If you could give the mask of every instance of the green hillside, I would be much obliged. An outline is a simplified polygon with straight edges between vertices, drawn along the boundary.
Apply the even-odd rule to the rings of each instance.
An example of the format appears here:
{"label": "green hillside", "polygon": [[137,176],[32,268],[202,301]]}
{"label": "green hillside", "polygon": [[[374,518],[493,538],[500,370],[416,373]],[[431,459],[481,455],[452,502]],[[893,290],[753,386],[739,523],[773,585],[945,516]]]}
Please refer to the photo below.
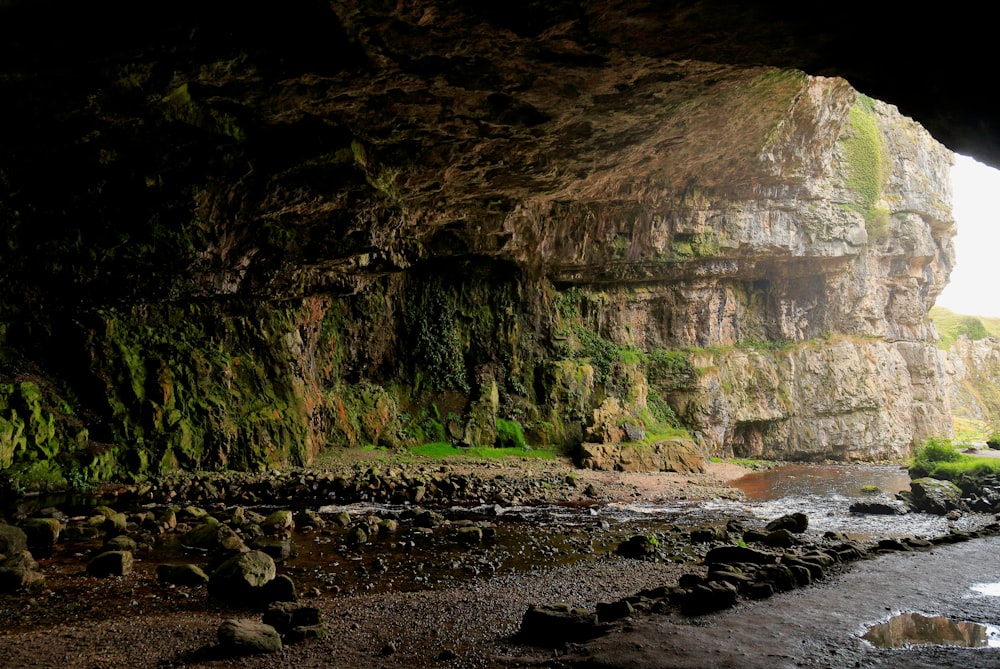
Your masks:
{"label": "green hillside", "polygon": [[943,307],[935,306],[930,310],[929,314],[940,336],[938,347],[947,350],[953,345],[960,335],[965,334],[973,340],[983,339],[989,336],[1000,337],[1000,318],[964,315],[955,313]]}

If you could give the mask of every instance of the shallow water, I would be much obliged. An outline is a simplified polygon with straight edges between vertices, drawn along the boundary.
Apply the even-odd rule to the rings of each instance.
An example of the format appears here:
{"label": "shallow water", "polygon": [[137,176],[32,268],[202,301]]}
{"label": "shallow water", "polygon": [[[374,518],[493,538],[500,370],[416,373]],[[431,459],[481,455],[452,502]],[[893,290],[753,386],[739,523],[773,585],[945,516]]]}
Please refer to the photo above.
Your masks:
{"label": "shallow water", "polygon": [[966,621],[958,621],[942,616],[927,616],[920,613],[911,612],[899,614],[882,623],[870,626],[863,638],[873,645],[882,648],[902,648],[927,644],[973,648],[1000,647],[1000,630],[994,627]]}
{"label": "shallow water", "polygon": [[832,465],[790,464],[763,471],[751,473],[730,483],[741,491],[749,501],[771,501],[785,497],[824,497],[857,498],[872,496],[862,490],[864,486],[874,486],[884,493],[890,495],[909,489],[910,478],[905,468],[898,466],[860,465]]}

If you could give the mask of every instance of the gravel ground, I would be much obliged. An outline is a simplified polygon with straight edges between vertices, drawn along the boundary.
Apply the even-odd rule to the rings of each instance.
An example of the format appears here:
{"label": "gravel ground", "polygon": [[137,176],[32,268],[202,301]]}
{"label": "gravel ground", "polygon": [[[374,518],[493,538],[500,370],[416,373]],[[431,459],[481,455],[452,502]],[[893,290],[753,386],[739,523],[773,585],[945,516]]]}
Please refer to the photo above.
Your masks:
{"label": "gravel ground", "polygon": [[539,659],[537,650],[515,644],[511,640],[528,605],[556,600],[588,605],[625,596],[643,589],[677,581],[679,574],[690,569],[668,564],[632,561],[610,557],[602,561],[479,580],[444,590],[314,599],[308,602],[321,608],[331,632],[330,637],[287,646],[276,654],[230,659],[217,653],[215,631],[226,618],[253,615],[246,612],[202,609],[171,613],[163,611],[148,615],[131,615],[125,610],[104,620],[3,634],[0,650],[0,667],[94,669],[195,666],[262,668],[297,667],[516,667],[521,656]]}
{"label": "gravel ground", "polygon": [[[553,653],[519,645],[511,639],[529,605],[560,601],[588,607],[636,593],[643,589],[676,583],[679,574],[699,570],[689,565],[629,560],[601,552],[566,564],[542,561],[524,570],[504,570],[408,592],[317,591],[304,602],[319,608],[331,633],[328,637],[285,646],[280,652],[268,655],[233,658],[220,653],[216,635],[221,622],[233,617],[259,618],[259,613],[229,608],[208,598],[204,588],[170,587],[156,582],[153,565],[138,558],[135,571],[126,577],[99,579],[85,575],[86,553],[62,554],[48,558],[36,554],[47,580],[40,590],[0,597],[0,667],[91,669],[194,666],[229,667],[506,667],[549,662]],[[575,488],[552,489],[554,501],[584,500],[582,489],[592,483],[603,501],[698,499],[736,495],[725,483],[746,472],[741,467],[713,462],[706,474],[632,474],[573,470],[569,462],[455,463],[449,466],[492,477],[499,473],[515,481],[573,473],[580,479]]]}

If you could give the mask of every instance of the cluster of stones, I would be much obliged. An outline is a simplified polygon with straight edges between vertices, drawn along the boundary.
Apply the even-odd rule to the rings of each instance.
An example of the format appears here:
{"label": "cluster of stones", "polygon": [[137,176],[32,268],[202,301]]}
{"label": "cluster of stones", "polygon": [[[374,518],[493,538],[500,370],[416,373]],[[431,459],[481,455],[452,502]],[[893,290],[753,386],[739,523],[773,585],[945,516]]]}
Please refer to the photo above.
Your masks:
{"label": "cluster of stones", "polygon": [[22,528],[0,523],[0,592],[10,592],[25,588],[35,587],[44,581],[44,576],[40,573],[38,564],[28,549],[28,535]]}
{"label": "cluster of stones", "polygon": [[910,490],[898,493],[894,499],[882,499],[856,502],[849,508],[852,512],[869,514],[898,515],[914,512],[946,516],[953,519],[965,512],[1000,513],[1000,476],[990,473],[978,475],[964,475],[956,482],[926,477],[917,477],[910,482]]}
{"label": "cluster of stones", "polygon": [[[839,533],[826,532],[820,541],[808,542],[800,536],[808,529],[808,519],[804,514],[796,513],[773,520],[763,530],[751,529],[744,531],[739,522],[731,521],[724,527],[700,528],[689,533],[691,543],[709,542],[713,544],[703,558],[704,573],[691,573],[681,576],[677,583],[643,591],[617,601],[598,603],[592,610],[561,602],[533,605],[523,614],[519,636],[526,643],[549,646],[585,641],[606,633],[618,622],[639,612],[662,613],[677,611],[690,616],[702,615],[732,607],[741,599],[758,600],[814,583],[842,565],[888,552],[927,549],[938,544],[959,542],[980,536],[1000,534],[1000,524],[995,523],[973,532],[954,532],[928,540],[918,538],[884,539],[868,546]],[[629,558],[654,559],[660,549],[654,535],[637,535],[618,545],[618,554]]]}
{"label": "cluster of stones", "polygon": [[234,654],[278,651],[285,643],[326,636],[318,608],[301,605],[292,578],[277,573],[277,562],[291,555],[291,534],[297,522],[320,528],[326,523],[317,512],[278,510],[267,516],[239,507],[227,511],[224,522],[200,507],[170,508],[127,515],[105,506],[96,506],[87,517],[67,518],[56,509],[43,510],[49,516],[25,519],[20,526],[0,524],[0,591],[10,592],[37,586],[45,579],[28,550],[29,546],[51,550],[58,541],[102,541],[100,549],[87,561],[86,573],[93,577],[123,577],[132,574],[134,564],[133,551],[144,549],[157,533],[178,532],[183,546],[200,550],[210,557],[208,571],[194,564],[158,564],[156,578],[164,584],[188,587],[205,586],[210,597],[236,607],[264,610],[263,620],[234,619],[225,622],[218,630],[219,646]]}
{"label": "cluster of stones", "polygon": [[229,505],[283,505],[293,500],[298,505],[344,504],[357,502],[426,504],[471,501],[509,506],[532,502],[551,496],[554,490],[571,491],[576,484],[575,478],[553,475],[549,480],[543,477],[525,481],[516,481],[499,474],[495,477],[471,476],[450,470],[448,466],[442,466],[436,472],[420,466],[412,471],[393,468],[383,472],[376,468],[356,468],[346,474],[295,468],[258,474],[239,472],[217,472],[194,475],[165,476],[159,482],[137,485],[133,492],[137,502],[168,504],[181,500],[193,503],[219,502]]}
{"label": "cluster of stones", "polygon": [[322,621],[322,614],[318,608],[301,604],[297,602],[274,602],[269,605],[261,620],[246,618],[232,618],[223,622],[216,633],[221,648],[234,655],[271,653],[279,651],[288,643],[295,643],[311,639],[323,638],[328,635],[329,631]]}
{"label": "cluster of stones", "polygon": [[[11,592],[36,586],[45,579],[27,548],[36,546],[50,552],[58,542],[101,543],[86,564],[87,575],[100,578],[129,576],[133,571],[135,551],[144,551],[162,540],[161,535],[174,535],[182,548],[208,557],[207,568],[186,562],[158,564],[155,570],[157,579],[166,585],[188,587],[205,586],[210,597],[235,606],[257,608],[275,603],[298,601],[296,585],[289,576],[277,573],[277,565],[293,556],[292,533],[297,529],[306,534],[318,531],[340,537],[345,546],[356,550],[377,536],[396,533],[404,521],[414,534],[433,534],[443,527],[458,545],[473,545],[495,538],[496,526],[488,521],[448,520],[441,513],[414,505],[393,517],[383,517],[373,514],[319,513],[310,509],[279,509],[265,515],[242,506],[228,507],[218,504],[211,511],[199,506],[167,507],[126,514],[105,506],[94,506],[88,515],[70,518],[55,508],[42,509],[36,517],[21,520],[19,526],[0,523],[0,591]],[[282,632],[282,636],[303,636],[294,632]]]}

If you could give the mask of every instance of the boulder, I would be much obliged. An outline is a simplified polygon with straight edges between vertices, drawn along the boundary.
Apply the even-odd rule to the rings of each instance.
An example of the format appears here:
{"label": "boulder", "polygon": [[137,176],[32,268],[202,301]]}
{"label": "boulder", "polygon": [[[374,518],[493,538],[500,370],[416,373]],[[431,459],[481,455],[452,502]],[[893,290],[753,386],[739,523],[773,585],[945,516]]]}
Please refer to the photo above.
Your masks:
{"label": "boulder", "polygon": [[790,530],[782,528],[768,532],[760,541],[764,545],[775,548],[787,548],[796,544],[797,540]]}
{"label": "boulder", "polygon": [[25,521],[23,527],[27,540],[28,545],[32,547],[49,547],[53,546],[58,542],[62,528],[60,521],[54,518],[32,518]]}
{"label": "boulder", "polygon": [[952,482],[926,477],[911,480],[909,502],[912,509],[936,515],[944,515],[953,510],[957,509],[964,510],[965,506],[962,501],[962,493],[960,488]]}
{"label": "boulder", "polygon": [[765,529],[769,532],[783,529],[796,534],[804,533],[808,528],[808,518],[805,513],[795,512],[797,513],[787,514],[771,521],[765,525]]}
{"label": "boulder", "polygon": [[233,556],[225,561],[210,574],[209,591],[210,595],[224,601],[237,604],[259,604],[265,599],[263,588],[276,577],[276,568],[274,560],[263,551],[251,551]]}
{"label": "boulder", "polygon": [[209,517],[202,523],[184,534],[181,541],[184,545],[223,555],[231,555],[248,552],[249,548],[230,526],[219,523],[216,519]]}
{"label": "boulder", "polygon": [[262,588],[262,596],[261,603],[265,605],[276,602],[298,602],[298,596],[295,584],[292,578],[285,574],[277,576]]}
{"label": "boulder", "polygon": [[694,586],[682,602],[682,612],[688,615],[701,615],[731,607],[736,603],[738,596],[738,590],[736,586],[726,581],[717,580],[701,585]]}
{"label": "boulder", "polygon": [[35,586],[44,581],[44,576],[38,570],[39,566],[30,553],[25,549],[12,552],[0,561],[0,592],[11,592]]}
{"label": "boulder", "polygon": [[617,554],[629,558],[641,558],[654,555],[656,551],[658,543],[653,537],[645,535],[634,535],[633,537],[620,543],[616,550]]}
{"label": "boulder", "polygon": [[268,515],[260,525],[262,530],[266,533],[279,536],[283,536],[289,534],[294,529],[295,525],[293,512],[289,510],[277,510]]}
{"label": "boulder", "polygon": [[561,602],[536,606],[530,606],[523,616],[519,635],[521,639],[530,644],[545,646],[559,646],[569,642],[579,642],[588,640],[598,635],[601,629],[596,620],[596,616],[590,611]]}
{"label": "boulder", "polygon": [[0,523],[0,554],[8,556],[27,549],[27,537],[25,531],[18,527],[11,525]]}
{"label": "boulder", "polygon": [[716,527],[708,526],[694,529],[690,533],[690,542],[696,543],[725,542],[729,540],[729,535],[726,527]]}
{"label": "boulder", "polygon": [[120,535],[110,538],[104,545],[102,550],[109,551],[134,551],[137,547],[136,541],[126,535]]}
{"label": "boulder", "polygon": [[283,635],[298,627],[314,627],[322,624],[322,615],[320,610],[316,607],[304,605],[292,602],[275,602],[270,605],[263,616],[263,622],[274,627],[279,633]]}
{"label": "boulder", "polygon": [[597,619],[601,623],[612,622],[626,618],[634,613],[634,608],[628,600],[619,600],[613,602],[599,603],[595,606]]}
{"label": "boulder", "polygon": [[884,501],[856,502],[850,505],[849,511],[853,513],[876,515],[905,515],[909,510],[903,502],[899,500],[886,500]]}
{"label": "boulder", "polygon": [[260,654],[276,652],[282,650],[282,642],[280,636],[275,628],[265,623],[246,619],[230,619],[223,622],[217,633],[219,644],[225,651],[238,655],[247,654]]}
{"label": "boulder", "polygon": [[280,537],[263,535],[253,539],[250,544],[253,549],[262,551],[268,554],[276,561],[283,561],[289,558],[292,553],[291,539]]}
{"label": "boulder", "polygon": [[460,527],[457,530],[455,537],[458,542],[464,544],[476,544],[482,542],[484,534],[482,528],[471,524],[470,526]]}
{"label": "boulder", "polygon": [[87,569],[87,573],[97,577],[126,576],[132,572],[134,560],[131,551],[106,551],[93,558],[88,564]]}
{"label": "boulder", "polygon": [[315,529],[321,529],[326,526],[326,522],[319,513],[310,509],[302,510],[295,514],[294,520],[295,526],[304,528],[309,527]]}

